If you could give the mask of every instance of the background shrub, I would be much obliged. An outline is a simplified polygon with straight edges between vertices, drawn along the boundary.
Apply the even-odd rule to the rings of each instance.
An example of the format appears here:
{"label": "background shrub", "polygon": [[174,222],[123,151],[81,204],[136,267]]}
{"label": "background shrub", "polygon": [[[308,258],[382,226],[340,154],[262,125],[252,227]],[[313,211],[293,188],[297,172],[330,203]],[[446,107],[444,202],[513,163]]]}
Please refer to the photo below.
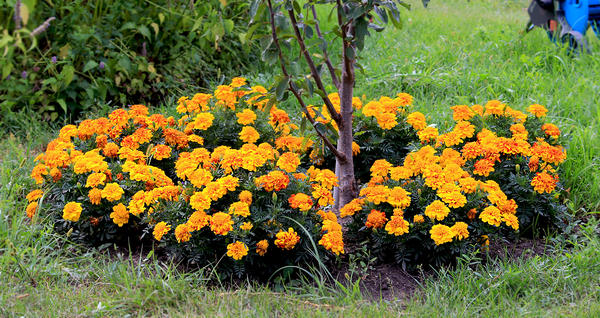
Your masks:
{"label": "background shrub", "polygon": [[[218,78],[223,71],[246,69],[246,65],[255,58],[253,49],[245,43],[246,19],[248,7],[246,1],[118,1],[110,0],[90,1],[77,0],[73,1],[22,1],[18,24],[15,18],[15,1],[0,1],[0,20],[6,22],[1,27],[0,49],[6,52],[0,58],[1,81],[0,86],[0,108],[10,129],[14,112],[29,110],[42,114],[44,118],[54,120],[60,116],[75,120],[85,110],[107,104],[125,105],[143,102],[156,105],[167,100],[172,92],[197,91]],[[35,28],[51,17],[56,17],[38,35],[31,35]]]}

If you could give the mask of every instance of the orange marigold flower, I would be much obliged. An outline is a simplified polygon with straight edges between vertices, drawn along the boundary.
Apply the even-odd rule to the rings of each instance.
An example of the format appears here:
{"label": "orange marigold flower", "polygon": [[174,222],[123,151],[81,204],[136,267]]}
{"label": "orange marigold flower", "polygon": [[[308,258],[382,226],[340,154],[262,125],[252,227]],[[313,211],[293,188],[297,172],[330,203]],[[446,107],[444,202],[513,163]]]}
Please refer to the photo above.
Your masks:
{"label": "orange marigold flower", "polygon": [[243,242],[237,241],[235,242],[227,245],[227,256],[231,257],[235,260],[239,260],[248,254],[248,247]]}
{"label": "orange marigold flower", "polygon": [[474,112],[480,116],[483,116],[483,106],[478,104],[474,104],[476,105],[471,106],[471,108],[473,111]]}
{"label": "orange marigold flower", "polygon": [[288,231],[279,231],[276,235],[275,245],[279,247],[281,249],[288,250],[292,250],[300,240],[300,238],[293,228],[289,227]]}
{"label": "orange marigold flower", "polygon": [[244,217],[246,217],[250,216],[249,204],[239,201],[231,204],[229,210],[230,214],[237,215]]}
{"label": "orange marigold flower", "polygon": [[170,231],[171,227],[171,226],[164,222],[159,222],[154,226],[153,233],[154,238],[158,241],[160,241],[164,235],[168,233]]}
{"label": "orange marigold flower", "polygon": [[428,126],[423,129],[417,132],[417,134],[419,138],[422,143],[427,143],[435,141],[438,138],[439,134],[438,129],[432,126]]}
{"label": "orange marigold flower", "polygon": [[64,206],[63,211],[63,219],[74,222],[76,222],[79,220],[82,210],[81,204],[76,202],[69,202]]}
{"label": "orange marigold flower", "polygon": [[531,104],[527,109],[528,112],[534,115],[539,118],[540,117],[545,117],[548,111],[544,106],[537,104]]}
{"label": "orange marigold flower", "polygon": [[237,122],[242,125],[249,125],[253,123],[256,119],[257,117],[254,111],[253,111],[249,109],[245,109],[241,112],[236,114],[237,118],[238,118]]}
{"label": "orange marigold flower", "polygon": [[555,125],[550,123],[545,123],[541,128],[545,133],[547,135],[555,139],[556,139],[560,136],[560,132],[559,128]]}
{"label": "orange marigold flower", "polygon": [[372,209],[368,216],[367,217],[367,221],[365,222],[365,226],[370,228],[374,228],[375,229],[383,227],[384,225],[388,220],[384,212],[378,210]]}
{"label": "orange marigold flower", "polygon": [[257,187],[262,188],[266,191],[279,191],[286,188],[289,183],[289,178],[286,174],[281,171],[276,170],[270,172],[266,175],[261,176],[255,179],[255,183]]}
{"label": "orange marigold flower", "polygon": [[352,150],[353,156],[355,156],[359,154],[360,152],[360,147],[357,143],[353,141],[352,144]]}
{"label": "orange marigold flower", "polygon": [[172,149],[169,146],[165,145],[157,145],[152,148],[151,153],[153,154],[153,158],[157,160],[162,160],[170,157]]}
{"label": "orange marigold flower", "polygon": [[232,79],[230,86],[234,88],[237,88],[247,84],[247,80],[245,78],[241,77],[236,77]]}
{"label": "orange marigold flower", "polygon": [[297,208],[301,211],[308,211],[312,207],[313,203],[312,199],[307,195],[303,193],[295,193],[297,194],[292,194],[288,200],[289,203],[291,207],[295,209]]}
{"label": "orange marigold flower", "polygon": [[390,190],[388,195],[387,202],[394,207],[405,208],[406,208],[410,205],[411,201],[410,192],[408,192],[404,189],[401,187],[395,187]]}
{"label": "orange marigold flower", "polygon": [[26,199],[30,202],[36,201],[43,196],[43,191],[39,189],[37,189],[32,191],[27,194]]}
{"label": "orange marigold flower", "polygon": [[119,204],[113,207],[113,211],[110,215],[110,217],[114,220],[112,221],[120,227],[122,227],[124,224],[128,223],[129,217],[129,213],[126,207],[121,203],[119,203]]}
{"label": "orange marigold flower", "polygon": [[423,215],[418,214],[420,215],[414,215],[413,220],[414,223],[424,223],[425,221],[424,217],[423,216]]}
{"label": "orange marigold flower", "polygon": [[501,212],[497,207],[493,206],[487,206],[479,215],[479,217],[482,221],[494,226],[500,226],[502,220],[502,216]]}
{"label": "orange marigold flower", "polygon": [[506,106],[506,105],[501,102],[497,100],[491,100],[486,103],[485,107],[485,111],[484,115],[499,115],[499,116],[504,114],[504,110]]}
{"label": "orange marigold flower", "polygon": [[102,173],[93,173],[88,176],[85,187],[91,187],[93,188],[103,184],[106,180],[106,174]]}
{"label": "orange marigold flower", "polygon": [[475,113],[469,106],[465,105],[457,105],[450,108],[453,110],[453,119],[456,121],[469,120],[476,115],[475,114]]}
{"label": "orange marigold flower", "polygon": [[405,220],[402,216],[398,215],[393,215],[388,223],[386,224],[385,229],[390,235],[394,235],[397,236],[405,234],[409,232],[409,222]]}
{"label": "orange marigold flower", "polygon": [[210,217],[203,211],[195,211],[189,218],[186,224],[188,225],[190,231],[197,231],[208,225]]}
{"label": "orange marigold flower", "polygon": [[255,143],[260,137],[259,133],[256,130],[256,129],[250,126],[244,126],[240,132],[239,135],[240,140],[241,140],[247,143]]}
{"label": "orange marigold flower", "polygon": [[191,236],[190,229],[188,225],[186,224],[179,224],[175,229],[175,236],[177,240],[178,243],[186,242],[190,240]]}
{"label": "orange marigold flower", "polygon": [[106,199],[109,201],[115,201],[120,199],[124,193],[124,190],[116,183],[108,183],[101,192],[101,197]]}
{"label": "orange marigold flower", "polygon": [[343,236],[341,231],[332,231],[324,234],[318,243],[326,249],[332,252],[337,255],[345,253],[344,248]]}
{"label": "orange marigold flower", "polygon": [[451,228],[445,225],[439,224],[437,224],[432,226],[430,233],[432,239],[435,243],[437,245],[445,244],[446,243],[451,242],[454,236],[454,234],[451,229]]}
{"label": "orange marigold flower", "polygon": [[277,162],[277,166],[282,169],[289,173],[292,173],[296,171],[297,167],[300,163],[300,159],[297,153],[287,152],[283,154],[282,154],[278,160]]}
{"label": "orange marigold flower", "polygon": [[545,171],[536,174],[536,176],[532,179],[531,184],[536,192],[541,193],[545,192],[550,193],[554,190],[558,181],[558,176],[551,175]]}
{"label": "orange marigold flower", "polygon": [[476,162],[475,161],[474,169],[473,173],[477,175],[488,176],[493,170],[494,172],[494,163],[492,160],[486,159],[481,159]]}
{"label": "orange marigold flower", "polygon": [[469,237],[468,226],[466,223],[462,222],[456,222],[451,228],[454,237],[455,237],[459,240],[461,240]]}
{"label": "orange marigold flower", "polygon": [[347,216],[351,216],[355,214],[358,211],[362,210],[362,206],[364,203],[364,199],[356,198],[355,198],[340,209],[340,217],[343,218]]}
{"label": "orange marigold flower", "polygon": [[222,212],[217,212],[211,216],[210,221],[210,227],[213,232],[217,235],[226,235],[233,230],[233,221],[230,215]]}
{"label": "orange marigold flower", "polygon": [[244,190],[239,193],[238,197],[241,202],[244,202],[249,205],[252,203],[252,194],[250,191]]}
{"label": "orange marigold flower", "polygon": [[267,240],[264,239],[256,243],[256,251],[260,256],[264,256],[266,254],[269,244]]}
{"label": "orange marigold flower", "polygon": [[33,218],[37,210],[38,206],[38,202],[31,202],[27,205],[26,210],[26,214],[29,218]]}
{"label": "orange marigold flower", "polygon": [[443,202],[439,200],[435,200],[430,204],[426,207],[424,214],[430,218],[430,219],[435,220],[442,221],[449,214],[450,210]]}
{"label": "orange marigold flower", "polygon": [[119,151],[119,146],[116,144],[112,142],[111,143],[107,143],[103,148],[103,152],[106,157],[116,157]]}
{"label": "orange marigold flower", "polygon": [[397,96],[396,100],[397,100],[400,106],[408,106],[412,105],[413,99],[413,98],[410,94],[406,93],[398,93]]}
{"label": "orange marigold flower", "polygon": [[385,112],[381,112],[383,113],[377,113],[375,117],[379,126],[383,129],[385,130],[389,130],[393,128],[397,125],[397,118],[395,114],[393,113]]}
{"label": "orange marigold flower", "polygon": [[99,205],[101,201],[102,195],[102,190],[101,190],[97,188],[92,188],[88,193],[88,197],[90,201],[93,205]]}
{"label": "orange marigold flower", "polygon": [[477,212],[478,211],[474,208],[470,209],[467,213],[467,217],[471,220],[475,219]]}
{"label": "orange marigold flower", "polygon": [[503,223],[504,221],[506,225],[512,227],[516,232],[519,228],[519,221],[517,216],[513,214],[503,214],[502,217]]}
{"label": "orange marigold flower", "polygon": [[425,128],[427,126],[426,121],[424,114],[423,114],[419,112],[414,112],[410,114],[409,114],[407,118],[407,123],[411,125],[414,129],[418,131]]}

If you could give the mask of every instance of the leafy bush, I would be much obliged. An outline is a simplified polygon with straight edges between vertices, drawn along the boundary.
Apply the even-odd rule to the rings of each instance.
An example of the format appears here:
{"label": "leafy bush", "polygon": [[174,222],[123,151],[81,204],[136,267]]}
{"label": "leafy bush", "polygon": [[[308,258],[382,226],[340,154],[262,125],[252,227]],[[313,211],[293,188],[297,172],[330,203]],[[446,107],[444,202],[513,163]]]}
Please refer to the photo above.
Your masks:
{"label": "leafy bush", "polygon": [[[557,173],[558,165],[566,159],[566,153],[560,145],[560,130],[554,125],[543,121],[547,111],[542,105],[532,105],[528,108],[529,116],[498,101],[489,101],[485,106],[477,105],[472,106],[460,105],[452,107],[456,123],[452,130],[441,135],[434,126],[428,126],[424,114],[417,112],[409,114],[406,119],[421,140],[421,146],[408,154],[400,165],[394,165],[384,159],[378,160],[370,167],[371,179],[360,191],[360,197],[340,209],[342,217],[352,216],[349,228],[350,234],[361,239],[369,238],[373,252],[382,259],[393,260],[405,266],[421,263],[439,264],[453,261],[456,257],[487,245],[491,236],[510,236],[514,230],[529,235],[535,231],[560,227],[566,214],[563,206],[558,201],[560,190]],[[382,105],[374,105],[375,109],[382,109]]]}
{"label": "leafy bush", "polygon": [[[1,27],[0,49],[5,53],[1,56],[0,109],[9,122],[13,112],[31,109],[52,120],[63,115],[67,118],[76,119],[82,111],[105,104],[123,105],[144,102],[155,104],[165,101],[172,92],[197,91],[199,87],[206,87],[219,76],[221,71],[244,69],[254,57],[253,50],[245,42],[247,2],[243,1],[116,1],[112,0],[90,1],[77,0],[73,1],[23,1],[16,15],[14,2],[0,2],[0,19],[9,23]],[[41,23],[54,17],[47,25]],[[42,24],[43,28],[33,29]]]}

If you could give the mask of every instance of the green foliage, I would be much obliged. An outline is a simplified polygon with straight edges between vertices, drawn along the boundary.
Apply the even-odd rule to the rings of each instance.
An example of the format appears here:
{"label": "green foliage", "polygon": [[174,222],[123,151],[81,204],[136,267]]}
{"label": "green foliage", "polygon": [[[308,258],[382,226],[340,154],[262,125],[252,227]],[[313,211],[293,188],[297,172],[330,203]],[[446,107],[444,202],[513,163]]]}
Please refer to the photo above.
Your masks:
{"label": "green foliage", "polygon": [[[2,32],[0,43],[1,57],[0,109],[9,122],[12,113],[29,109],[41,114],[46,119],[54,120],[60,116],[72,119],[79,117],[81,112],[106,104],[123,105],[144,102],[158,105],[173,91],[181,92],[207,86],[224,71],[245,69],[253,57],[253,48],[245,42],[247,6],[246,1],[155,1],[148,0],[126,1],[100,0],[101,1],[23,1],[21,15],[14,15],[14,1],[0,2],[0,20],[7,21],[0,28]],[[33,28],[50,17],[56,17],[43,32],[34,32]],[[22,29],[17,28],[15,16],[20,16]]]}

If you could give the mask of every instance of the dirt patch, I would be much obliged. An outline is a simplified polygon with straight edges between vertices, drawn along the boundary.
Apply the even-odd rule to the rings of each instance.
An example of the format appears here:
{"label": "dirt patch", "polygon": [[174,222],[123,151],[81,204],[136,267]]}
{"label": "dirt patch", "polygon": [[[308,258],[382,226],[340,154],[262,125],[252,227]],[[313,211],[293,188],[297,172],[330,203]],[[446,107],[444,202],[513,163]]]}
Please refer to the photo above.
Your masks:
{"label": "dirt patch", "polygon": [[524,238],[520,238],[514,241],[508,240],[496,240],[489,244],[489,254],[490,258],[494,259],[498,258],[502,259],[509,258],[530,258],[537,255],[546,255],[549,251],[548,246],[545,240],[540,238],[536,239]]}

